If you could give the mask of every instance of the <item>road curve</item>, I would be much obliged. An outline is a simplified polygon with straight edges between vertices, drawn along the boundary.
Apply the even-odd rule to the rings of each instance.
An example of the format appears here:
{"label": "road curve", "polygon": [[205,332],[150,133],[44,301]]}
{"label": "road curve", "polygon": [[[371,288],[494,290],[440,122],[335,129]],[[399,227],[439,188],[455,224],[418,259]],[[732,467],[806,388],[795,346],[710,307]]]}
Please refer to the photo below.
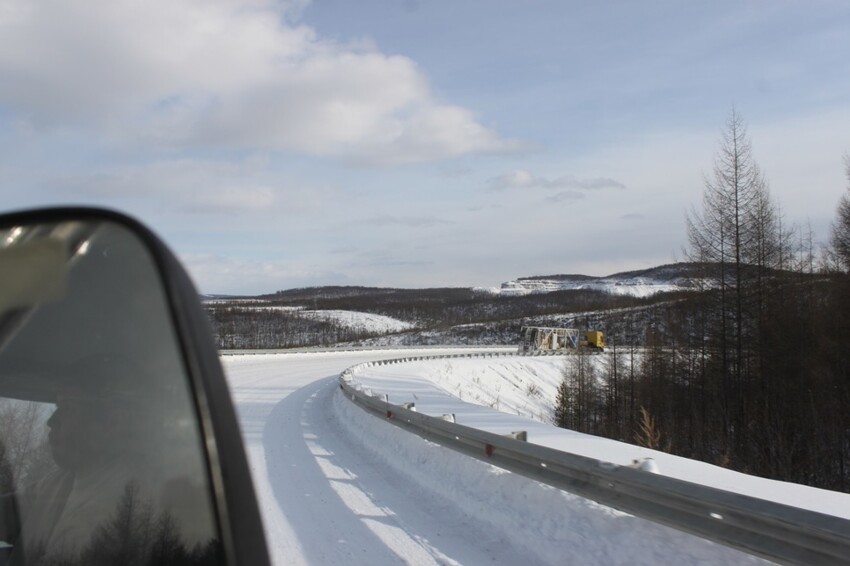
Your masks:
{"label": "road curve", "polygon": [[[330,410],[339,372],[359,362],[394,357],[390,351],[248,356],[225,356],[224,363],[241,423],[273,562],[279,564],[529,564],[529,559],[506,545],[457,507],[428,498],[416,484],[362,455]],[[396,353],[398,357],[413,355],[408,351]]]}

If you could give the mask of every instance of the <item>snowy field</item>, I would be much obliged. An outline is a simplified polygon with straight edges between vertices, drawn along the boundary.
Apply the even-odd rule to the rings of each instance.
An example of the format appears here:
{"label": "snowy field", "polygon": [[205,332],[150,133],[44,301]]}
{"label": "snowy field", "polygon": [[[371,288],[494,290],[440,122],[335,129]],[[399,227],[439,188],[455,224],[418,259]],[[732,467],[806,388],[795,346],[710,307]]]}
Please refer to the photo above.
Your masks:
{"label": "snowy field", "polygon": [[[460,455],[409,434],[360,410],[340,394],[336,379],[341,370],[368,360],[440,354],[436,349],[421,351],[387,351],[226,356],[224,362],[242,425],[272,555],[275,564],[664,564],[744,564],[761,562],[753,557],[619,512]],[[756,478],[629,445],[567,431],[545,424],[564,358],[505,358],[441,360],[356,368],[355,379],[374,390],[387,393],[393,402],[414,401],[420,413],[455,413],[458,422],[499,433],[528,429],[530,441],[621,464],[649,456],[656,460],[660,473],[850,518],[850,496]]]}
{"label": "snowy field", "polygon": [[391,333],[400,332],[414,328],[413,324],[387,316],[364,312],[341,310],[308,310],[301,313],[305,316],[334,322],[347,328],[372,333]]}
{"label": "snowy field", "polygon": [[241,305],[238,300],[206,300],[205,305],[222,305],[231,306],[244,312],[283,312],[302,317],[332,322],[342,327],[370,334],[383,334],[401,332],[415,328],[414,324],[387,316],[364,312],[334,309],[322,310],[312,310],[306,309],[302,306],[257,305],[253,304],[247,305]]}

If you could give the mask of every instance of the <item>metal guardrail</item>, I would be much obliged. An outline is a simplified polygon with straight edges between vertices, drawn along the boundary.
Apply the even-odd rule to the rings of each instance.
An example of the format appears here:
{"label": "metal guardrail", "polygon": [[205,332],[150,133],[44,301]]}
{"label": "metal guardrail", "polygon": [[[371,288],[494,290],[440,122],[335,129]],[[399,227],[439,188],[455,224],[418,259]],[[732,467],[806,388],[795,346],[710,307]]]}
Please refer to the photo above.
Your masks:
{"label": "metal guardrail", "polygon": [[362,390],[353,380],[354,368],[416,360],[453,357],[479,357],[471,354],[452,355],[385,360],[360,364],[343,372],[339,379],[341,389],[354,403],[394,424],[418,435],[483,461],[640,517],[783,564],[850,565],[850,520],[672,478],[569,453],[480,430],[414,411]]}
{"label": "metal guardrail", "polygon": [[321,353],[351,353],[376,351],[430,350],[466,349],[473,350],[504,350],[509,348],[515,351],[516,347],[512,345],[387,345],[385,346],[356,346],[334,347],[322,347],[316,346],[292,348],[226,349],[218,349],[219,356],[251,355]]}

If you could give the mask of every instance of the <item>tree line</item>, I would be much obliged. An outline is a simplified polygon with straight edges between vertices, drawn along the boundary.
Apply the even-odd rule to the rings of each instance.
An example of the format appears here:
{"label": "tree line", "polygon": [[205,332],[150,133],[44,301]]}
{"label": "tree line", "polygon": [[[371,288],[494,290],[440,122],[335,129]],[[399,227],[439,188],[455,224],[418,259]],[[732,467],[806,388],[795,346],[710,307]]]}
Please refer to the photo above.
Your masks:
{"label": "tree line", "polygon": [[568,290],[514,297],[507,297],[470,289],[377,289],[352,287],[303,289],[281,292],[251,301],[210,303],[206,306],[217,346],[222,349],[327,346],[342,343],[363,342],[384,335],[378,332],[369,332],[329,320],[306,316],[297,309],[344,310],[378,314],[413,323],[417,330],[402,332],[395,342],[412,345],[445,343],[460,344],[516,343],[521,324],[546,324],[545,317],[647,305],[666,300],[663,296],[640,298],[625,296],[612,296],[597,290]]}
{"label": "tree line", "polygon": [[[839,202],[828,245],[819,250],[810,228],[786,224],[779,204],[771,197],[765,176],[754,159],[743,119],[733,110],[726,126],[712,173],[705,178],[702,206],[687,213],[688,259],[704,267],[705,289],[700,293],[642,315],[643,335],[638,344],[609,348],[606,375],[593,375],[594,369],[579,356],[569,358],[555,408],[554,421],[561,426],[641,444],[756,475],[841,491],[850,490],[850,304],[850,191]],[[850,190],[850,160],[847,156],[845,166]]]}
{"label": "tree line", "polygon": [[331,320],[325,320],[313,317],[306,317],[295,312],[255,308],[249,309],[225,305],[209,305],[207,311],[212,325],[214,341],[219,349],[264,349],[326,346],[368,338],[376,334],[341,324]]}

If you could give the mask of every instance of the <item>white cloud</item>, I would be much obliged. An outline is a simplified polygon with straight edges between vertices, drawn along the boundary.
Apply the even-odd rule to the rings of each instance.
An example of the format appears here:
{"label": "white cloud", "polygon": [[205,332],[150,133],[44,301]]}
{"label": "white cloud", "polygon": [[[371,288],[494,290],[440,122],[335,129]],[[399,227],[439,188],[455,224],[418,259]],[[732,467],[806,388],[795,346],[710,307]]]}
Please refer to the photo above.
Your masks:
{"label": "white cloud", "polygon": [[83,128],[103,132],[116,139],[176,148],[215,147],[261,148],[337,157],[369,164],[416,162],[473,153],[521,150],[521,143],[505,139],[479,122],[469,110],[437,101],[423,72],[407,57],[385,55],[366,43],[342,44],[320,39],[312,28],[287,22],[304,5],[303,1],[282,5],[264,1],[204,0],[145,2],[122,0],[102,3],[68,2],[33,3],[28,0],[0,0],[0,106],[40,128]]}
{"label": "white cloud", "polygon": [[217,188],[206,194],[204,199],[184,205],[184,209],[189,212],[231,214],[235,211],[252,211],[266,209],[275,203],[276,197],[273,189],[266,187],[238,187],[226,186]]}
{"label": "white cloud", "polygon": [[245,213],[260,214],[273,211],[290,216],[321,210],[324,205],[338,196],[335,189],[324,187],[293,186],[269,178],[264,160],[260,158],[250,158],[232,162],[194,159],[178,159],[158,161],[140,166],[112,166],[87,174],[48,178],[43,183],[61,191],[96,202],[103,202],[125,206],[141,199],[164,203],[170,213],[175,211],[196,214],[223,214],[237,216]]}
{"label": "white cloud", "polygon": [[613,179],[601,177],[597,178],[581,179],[571,175],[565,175],[554,178],[548,178],[535,175],[525,169],[516,169],[490,179],[489,183],[491,190],[499,190],[525,188],[563,189],[573,189],[559,194],[568,196],[575,194],[575,190],[625,189],[626,185]]}
{"label": "white cloud", "polygon": [[585,194],[581,192],[574,190],[569,190],[565,191],[561,191],[545,199],[554,203],[559,203],[578,200],[585,198]]}
{"label": "white cloud", "polygon": [[303,264],[298,264],[290,260],[264,260],[240,258],[210,254],[181,254],[180,258],[201,293],[218,294],[261,294],[270,293],[283,289],[320,285],[345,284],[348,277],[337,272]]}
{"label": "white cloud", "polygon": [[390,226],[421,227],[429,228],[441,225],[451,224],[452,223],[441,218],[432,217],[397,216],[385,215],[380,216],[364,220],[363,223],[369,224],[374,226],[383,227]]}
{"label": "white cloud", "polygon": [[526,170],[518,169],[503,174],[491,179],[490,182],[491,188],[496,189],[531,187],[535,185],[535,178],[531,173]]}

